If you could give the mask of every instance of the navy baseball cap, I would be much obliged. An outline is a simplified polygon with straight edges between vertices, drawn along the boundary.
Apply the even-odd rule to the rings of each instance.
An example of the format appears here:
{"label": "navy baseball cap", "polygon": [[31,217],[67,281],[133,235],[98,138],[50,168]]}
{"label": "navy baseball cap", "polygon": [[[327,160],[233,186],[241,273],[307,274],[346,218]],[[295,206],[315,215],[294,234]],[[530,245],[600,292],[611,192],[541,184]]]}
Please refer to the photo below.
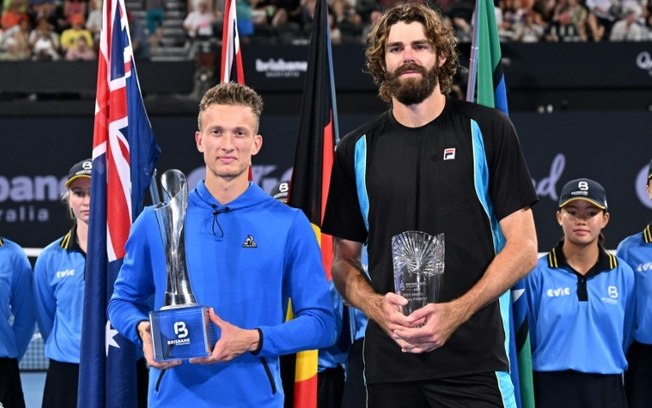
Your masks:
{"label": "navy baseball cap", "polygon": [[282,181],[277,185],[270,190],[270,195],[274,198],[286,204],[289,196],[290,186],[290,181]]}
{"label": "navy baseball cap", "polygon": [[74,181],[80,178],[91,178],[92,168],[92,161],[89,157],[89,159],[85,159],[75,164],[70,168],[65,185],[67,188]]}
{"label": "navy baseball cap", "polygon": [[607,202],[605,190],[599,183],[587,178],[578,178],[570,181],[563,186],[559,201],[559,208],[563,207],[572,201],[581,200],[587,201],[603,210],[607,210]]}

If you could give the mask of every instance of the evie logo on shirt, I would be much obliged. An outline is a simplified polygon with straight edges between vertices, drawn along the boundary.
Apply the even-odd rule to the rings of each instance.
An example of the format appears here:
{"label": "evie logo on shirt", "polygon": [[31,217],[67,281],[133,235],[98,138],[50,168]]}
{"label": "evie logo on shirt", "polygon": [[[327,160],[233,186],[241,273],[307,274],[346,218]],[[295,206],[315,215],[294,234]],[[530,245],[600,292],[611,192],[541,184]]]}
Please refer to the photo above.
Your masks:
{"label": "evie logo on shirt", "polygon": [[61,279],[66,277],[70,277],[75,275],[75,270],[73,269],[69,269],[67,270],[57,271],[55,275],[57,279]]}
{"label": "evie logo on shirt", "polygon": [[643,272],[652,271],[652,262],[647,262],[645,263],[639,264],[637,268],[636,267],[636,271],[641,272]]}
{"label": "evie logo on shirt", "polygon": [[555,297],[566,296],[570,295],[570,288],[566,287],[565,288],[561,288],[549,289],[546,291],[547,296],[550,297]]}

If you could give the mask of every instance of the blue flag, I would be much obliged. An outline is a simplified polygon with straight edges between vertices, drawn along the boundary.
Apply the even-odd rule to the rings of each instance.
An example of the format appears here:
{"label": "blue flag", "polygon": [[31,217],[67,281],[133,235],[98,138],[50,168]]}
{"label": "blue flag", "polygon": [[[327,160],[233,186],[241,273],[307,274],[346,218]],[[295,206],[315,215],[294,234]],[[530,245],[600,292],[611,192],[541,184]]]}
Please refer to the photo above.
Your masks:
{"label": "blue flag", "polygon": [[144,107],[134,61],[124,0],[105,0],[103,6],[103,25],[101,31],[92,157],[93,161],[88,251],[86,267],[78,400],[78,407],[113,407],[128,408],[137,406],[136,360],[142,354],[137,346],[118,334],[107,319],[106,309],[124,254],[124,248],[132,222],[142,210],[144,194],[150,183],[159,151]]}

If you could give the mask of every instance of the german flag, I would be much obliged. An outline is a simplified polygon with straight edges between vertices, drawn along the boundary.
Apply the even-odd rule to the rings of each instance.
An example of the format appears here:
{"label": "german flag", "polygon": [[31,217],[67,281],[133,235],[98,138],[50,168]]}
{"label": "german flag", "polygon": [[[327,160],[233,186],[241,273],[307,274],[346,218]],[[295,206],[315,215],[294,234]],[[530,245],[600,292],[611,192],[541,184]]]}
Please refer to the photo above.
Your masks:
{"label": "german flag", "polygon": [[[325,0],[317,0],[310,41],[308,67],[304,86],[299,131],[288,203],[292,206],[303,210],[312,225],[321,247],[322,257],[325,271],[329,280],[332,261],[332,237],[321,233],[321,225],[328,193],[335,144],[338,139],[336,107],[330,34],[329,29],[327,4]],[[295,408],[317,407],[317,376],[318,354],[317,349],[298,353],[296,359],[294,381],[293,404]],[[290,398],[290,392],[285,396]]]}

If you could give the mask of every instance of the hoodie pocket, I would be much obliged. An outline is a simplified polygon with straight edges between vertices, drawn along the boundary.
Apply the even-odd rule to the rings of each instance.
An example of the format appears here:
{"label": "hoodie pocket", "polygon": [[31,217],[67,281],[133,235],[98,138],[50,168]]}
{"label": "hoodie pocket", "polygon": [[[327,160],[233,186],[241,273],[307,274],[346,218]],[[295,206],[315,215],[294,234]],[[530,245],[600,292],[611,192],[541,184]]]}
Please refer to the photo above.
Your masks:
{"label": "hoodie pocket", "polygon": [[272,395],[276,394],[277,390],[273,374],[272,373],[271,369],[268,362],[264,357],[260,357],[260,360],[262,364],[264,371],[270,385]]}

